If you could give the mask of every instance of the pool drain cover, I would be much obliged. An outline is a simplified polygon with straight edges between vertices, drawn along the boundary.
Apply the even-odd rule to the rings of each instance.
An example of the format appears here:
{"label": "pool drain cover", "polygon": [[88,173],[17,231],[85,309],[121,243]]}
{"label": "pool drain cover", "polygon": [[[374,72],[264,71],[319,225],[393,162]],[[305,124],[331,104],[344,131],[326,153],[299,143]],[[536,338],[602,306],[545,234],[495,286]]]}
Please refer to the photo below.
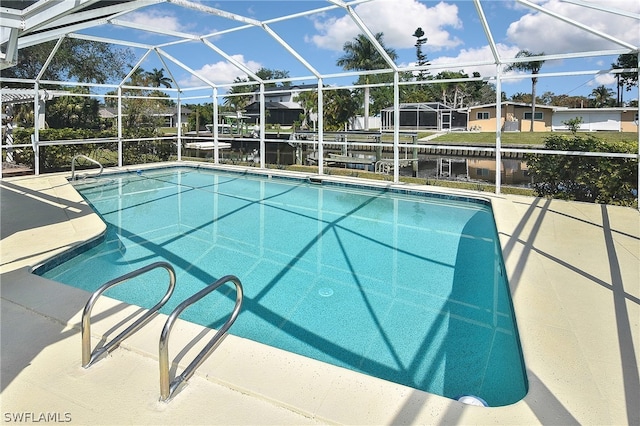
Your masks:
{"label": "pool drain cover", "polygon": [[330,288],[325,287],[320,289],[319,288],[318,294],[323,297],[329,297],[333,295],[334,291]]}

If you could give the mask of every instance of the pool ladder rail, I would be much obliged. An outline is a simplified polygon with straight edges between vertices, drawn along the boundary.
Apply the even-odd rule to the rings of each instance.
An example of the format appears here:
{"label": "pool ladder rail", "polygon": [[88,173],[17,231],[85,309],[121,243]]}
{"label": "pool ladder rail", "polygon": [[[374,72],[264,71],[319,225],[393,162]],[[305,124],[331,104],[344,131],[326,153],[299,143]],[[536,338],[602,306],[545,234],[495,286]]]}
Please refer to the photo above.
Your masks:
{"label": "pool ladder rail", "polygon": [[[71,165],[71,181],[78,179],[75,175],[75,170],[76,160],[80,158],[84,159],[90,162],[99,166],[100,168],[99,172],[91,177],[99,177],[102,173],[104,168],[102,164],[96,160],[89,157],[83,154],[78,154],[72,158]],[[86,174],[82,175],[83,179],[90,176]]]}
{"label": "pool ladder rail", "polygon": [[[194,374],[196,369],[214,352],[240,313],[243,297],[243,289],[240,280],[232,275],[226,275],[188,298],[178,305],[168,317],[161,332],[159,342],[160,394],[160,400],[167,402],[171,399],[180,387],[184,383]],[[124,340],[146,325],[157,312],[170,298],[175,288],[176,276],[173,268],[168,262],[156,262],[105,283],[93,293],[87,302],[83,311],[81,328],[82,344],[82,367],[88,368],[104,356],[114,350]],[[117,285],[157,268],[165,268],[169,275],[169,286],[166,293],[158,303],[110,341],[92,351],[91,346],[91,312],[98,298],[107,290]],[[229,318],[216,333],[208,344],[203,348],[189,365],[172,382],[170,379],[168,345],[170,333],[173,326],[181,313],[187,308],[227,282],[232,282],[236,289],[236,299],[234,308]]]}

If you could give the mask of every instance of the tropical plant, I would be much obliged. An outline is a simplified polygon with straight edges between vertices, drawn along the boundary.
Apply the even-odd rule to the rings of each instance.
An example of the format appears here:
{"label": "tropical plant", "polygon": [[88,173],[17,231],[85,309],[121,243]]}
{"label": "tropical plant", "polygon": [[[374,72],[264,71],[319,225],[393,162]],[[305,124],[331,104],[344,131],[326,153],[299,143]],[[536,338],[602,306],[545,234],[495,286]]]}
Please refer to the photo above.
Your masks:
{"label": "tropical plant", "polygon": [[[224,106],[233,111],[236,112],[244,110],[251,100],[254,87],[250,85],[245,84],[233,86],[228,90],[228,96],[224,96]],[[236,77],[232,83],[246,83],[251,81],[247,78]]]}
{"label": "tropical plant", "polygon": [[[355,70],[366,71],[386,68],[390,66],[366,35],[360,34],[352,41],[348,41],[343,45],[344,55],[337,60],[337,65],[346,70]],[[370,78],[368,73],[364,77],[365,82],[364,93],[364,120],[365,130],[368,130],[369,126],[370,89],[368,85]],[[397,53],[392,49],[384,47],[383,34],[381,32],[374,35],[376,41],[384,50],[391,60],[397,60]]]}
{"label": "tropical plant", "polygon": [[164,86],[164,87],[168,88],[172,87],[172,80],[168,77],[164,75],[164,69],[153,68],[152,72],[147,73],[148,80],[151,86],[156,87]]}
{"label": "tropical plant", "polygon": [[[536,86],[538,78],[536,77],[545,61],[531,61],[527,62],[516,62],[507,67],[505,71],[513,71],[515,70],[532,73],[531,107],[532,105],[530,133],[534,131],[536,96]],[[516,58],[523,58],[543,56],[543,52],[534,54],[527,50],[521,50],[516,54]]]}
{"label": "tropical plant", "polygon": [[310,119],[311,114],[317,112],[318,98],[318,92],[314,90],[315,91],[305,91],[298,94],[294,100],[300,104],[303,109],[303,113],[300,118],[301,126],[303,128],[308,127]]}
{"label": "tropical plant", "polygon": [[591,95],[590,95],[593,99],[593,103],[596,108],[600,108],[612,106],[614,102],[613,98],[614,92],[610,89],[603,85],[600,85],[592,90]]}
{"label": "tropical plant", "polygon": [[132,85],[137,86],[146,86],[147,84],[148,75],[149,75],[143,68],[139,67],[137,67],[132,71],[129,79],[129,83]]}
{"label": "tropical plant", "polygon": [[[99,103],[97,99],[84,96],[62,96],[54,99],[46,103],[46,117],[49,127],[58,129],[65,128],[98,128],[100,124],[99,111]],[[88,94],[89,90],[85,87],[68,88],[68,92],[79,94]]]}
{"label": "tropical plant", "polygon": [[337,89],[333,90],[327,90],[323,92],[323,106],[324,128],[327,130],[342,130],[347,122],[348,123],[349,119],[354,116],[358,108],[358,104],[351,91],[346,89]]}
{"label": "tropical plant", "polygon": [[[284,79],[289,78],[289,72],[285,70],[278,70],[270,69],[262,67],[256,72],[256,76],[263,80],[273,80]],[[266,83],[264,87],[273,87],[278,86],[289,87],[291,83],[287,81],[280,83]],[[259,90],[257,84],[252,90]]]}

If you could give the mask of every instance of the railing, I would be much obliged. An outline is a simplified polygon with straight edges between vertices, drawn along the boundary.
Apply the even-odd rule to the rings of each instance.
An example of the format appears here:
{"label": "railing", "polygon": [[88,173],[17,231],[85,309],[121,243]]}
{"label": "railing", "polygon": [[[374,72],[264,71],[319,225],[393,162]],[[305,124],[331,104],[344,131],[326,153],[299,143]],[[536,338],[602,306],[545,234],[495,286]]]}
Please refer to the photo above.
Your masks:
{"label": "railing", "polygon": [[[87,160],[88,161],[97,165],[100,167],[100,171],[93,177],[97,177],[101,175],[103,171],[103,167],[101,163],[87,156],[82,154],[77,154],[79,155],[74,156],[71,163],[71,180],[75,180],[75,167],[76,161],[78,158],[82,158]],[[87,178],[87,175],[83,176]]]}
{"label": "railing", "polygon": [[[228,330],[235,321],[240,311],[243,297],[243,291],[241,283],[238,278],[232,275],[227,275],[201,290],[181,303],[175,309],[169,316],[161,332],[159,344],[160,382],[161,401],[168,401],[181,384],[186,381],[193,375],[195,371],[211,354],[217,347]],[[230,317],[217,332],[212,339],[201,351],[179,376],[170,382],[169,370],[168,340],[172,328],[179,315],[188,307],[205,296],[229,281],[233,282],[236,288],[236,299],[235,306]]]}
{"label": "railing", "polygon": [[[175,272],[172,266],[165,262],[157,262],[131,272],[104,284],[91,295],[83,311],[81,328],[82,344],[82,365],[85,369],[89,367],[104,355],[110,352],[118,346],[121,342],[134,333],[147,323],[151,318],[169,299],[173,293],[175,287],[176,277]],[[169,287],[163,298],[152,308],[108,343],[107,343],[91,352],[91,335],[90,331],[91,323],[91,312],[97,300],[104,292],[112,287],[156,268],[165,268],[169,274]]]}

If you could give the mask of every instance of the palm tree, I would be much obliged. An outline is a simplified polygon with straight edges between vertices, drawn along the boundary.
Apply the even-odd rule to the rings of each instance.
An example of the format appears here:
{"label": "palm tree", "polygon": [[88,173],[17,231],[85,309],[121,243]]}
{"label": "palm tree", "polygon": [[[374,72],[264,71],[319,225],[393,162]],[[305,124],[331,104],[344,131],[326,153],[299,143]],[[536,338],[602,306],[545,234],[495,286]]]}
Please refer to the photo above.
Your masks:
{"label": "palm tree", "polygon": [[[338,59],[337,64],[345,70],[371,70],[387,68],[389,65],[367,37],[365,34],[360,34],[352,41],[348,41],[343,45],[344,55]],[[364,87],[364,124],[365,130],[368,130],[368,124],[370,96],[369,86]],[[397,55],[393,49],[386,48],[383,41],[383,33],[375,33],[375,40],[379,43],[390,58],[395,61],[397,59]],[[369,81],[368,76],[365,76],[367,86]]]}
{"label": "palm tree", "polygon": [[148,79],[152,87],[160,87],[161,85],[167,88],[172,87],[172,82],[170,78],[164,75],[164,69],[159,69],[153,68],[153,70],[148,73]]}
{"label": "palm tree", "polygon": [[[228,91],[229,96],[224,97],[224,105],[230,109],[236,112],[242,111],[251,101],[251,92],[253,92],[253,87],[249,85],[239,85],[231,87]],[[250,81],[246,78],[237,77],[234,79],[234,83],[240,83]],[[248,95],[239,95],[245,93]]]}
{"label": "palm tree", "polygon": [[[506,68],[506,71],[510,71],[517,70],[532,73],[532,92],[531,90],[532,102],[531,123],[530,132],[534,131],[536,96],[536,91],[537,77],[536,77],[545,61],[533,61],[529,62],[522,62],[514,63]],[[544,52],[534,54],[527,50],[521,50],[517,53],[516,58],[522,58],[540,56],[544,55]]]}
{"label": "palm tree", "polygon": [[147,79],[148,73],[144,71],[144,69],[140,67],[137,67],[133,72],[130,77],[130,81],[131,85],[139,86],[146,85],[146,81]]}
{"label": "palm tree", "polygon": [[601,85],[593,89],[590,96],[594,98],[594,107],[599,108],[609,106],[612,102],[612,100],[614,93],[611,89],[608,88],[603,85]]}

